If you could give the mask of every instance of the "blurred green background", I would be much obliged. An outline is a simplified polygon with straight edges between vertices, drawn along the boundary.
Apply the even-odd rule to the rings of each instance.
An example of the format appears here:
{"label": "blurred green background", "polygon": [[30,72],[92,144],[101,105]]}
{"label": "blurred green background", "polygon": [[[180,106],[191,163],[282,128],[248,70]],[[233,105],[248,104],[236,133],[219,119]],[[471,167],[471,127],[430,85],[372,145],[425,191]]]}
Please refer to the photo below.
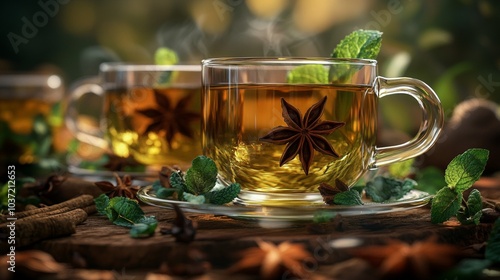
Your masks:
{"label": "blurred green background", "polygon": [[[423,80],[436,90],[445,108],[445,116],[449,119],[455,106],[463,100],[478,97],[496,102],[500,101],[500,2],[493,0],[382,0],[183,0],[41,0],[37,1],[1,1],[0,31],[1,35],[0,73],[21,72],[38,72],[59,74],[68,88],[80,78],[96,75],[100,63],[107,61],[122,61],[138,63],[153,63],[154,50],[162,46],[173,48],[184,62],[199,63],[202,58],[225,56],[328,56],[339,40],[355,29],[377,29],[384,32],[382,48],[379,58],[380,75],[390,77],[407,76]],[[419,119],[410,117],[412,110],[406,107],[407,100],[391,100],[384,101],[384,119],[389,126],[411,133],[418,129]]]}

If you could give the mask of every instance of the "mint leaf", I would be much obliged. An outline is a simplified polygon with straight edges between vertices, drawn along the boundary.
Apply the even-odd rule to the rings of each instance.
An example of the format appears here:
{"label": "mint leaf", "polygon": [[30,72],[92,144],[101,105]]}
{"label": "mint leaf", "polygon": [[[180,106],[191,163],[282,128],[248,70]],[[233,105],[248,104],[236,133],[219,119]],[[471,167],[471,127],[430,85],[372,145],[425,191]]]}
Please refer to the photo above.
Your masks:
{"label": "mint leaf", "polygon": [[459,193],[454,189],[448,187],[444,187],[438,192],[432,200],[431,209],[431,223],[441,223],[456,215],[460,207],[460,204],[462,200],[462,193]]}
{"label": "mint leaf", "polygon": [[374,30],[364,30],[360,29],[353,32],[345,37],[336,47],[333,51],[331,55],[332,58],[349,58],[372,59],[376,59],[380,50],[381,46],[382,38],[382,32]]}
{"label": "mint leaf", "polygon": [[155,192],[157,198],[163,198],[163,199],[172,197],[173,194],[179,191],[177,190],[179,189],[171,188],[166,188],[162,187],[162,188]]}
{"label": "mint leaf", "polygon": [[500,263],[500,219],[497,219],[494,224],[487,243],[485,254],[485,258],[495,263]]}
{"label": "mint leaf", "polygon": [[365,189],[366,194],[375,202],[388,202],[397,200],[401,198],[416,186],[417,184],[414,180],[408,179],[401,180],[399,179],[389,177],[377,176],[372,180],[367,183]]}
{"label": "mint leaf", "polygon": [[108,196],[106,194],[102,194],[93,200],[96,206],[97,212],[102,215],[106,215],[106,209],[108,205],[110,200]]}
{"label": "mint leaf", "polygon": [[201,204],[205,203],[205,196],[203,195],[194,195],[190,193],[184,192],[183,194],[183,198],[184,200],[194,204]]}
{"label": "mint leaf", "polygon": [[206,156],[197,156],[192,162],[191,167],[187,170],[185,179],[188,191],[193,194],[200,195],[198,194],[203,194],[211,190],[215,186],[217,178],[218,170],[214,161]]}
{"label": "mint leaf", "polygon": [[445,182],[452,188],[456,188],[458,192],[462,192],[468,189],[479,179],[486,165],[489,154],[489,150],[475,148],[474,149],[470,149],[459,155],[450,162],[445,171]]}
{"label": "mint leaf", "polygon": [[186,183],[180,172],[180,171],[178,172],[174,172],[170,175],[169,179],[170,185],[174,188],[179,190],[186,191],[188,190]]}
{"label": "mint leaf", "polygon": [[106,213],[108,217],[114,224],[127,227],[131,227],[141,219],[145,215],[141,208],[135,200],[130,199],[126,197],[115,197],[110,200],[107,208],[106,209]]}
{"label": "mint leaf", "polygon": [[205,197],[207,202],[212,204],[221,205],[231,202],[239,194],[240,190],[241,189],[239,184],[237,183],[232,183],[232,184],[226,187],[219,190],[212,191],[205,193]]}
{"label": "mint leaf", "polygon": [[337,214],[336,212],[330,211],[320,210],[313,213],[313,223],[322,223],[331,221]]}
{"label": "mint leaf", "polygon": [[296,84],[328,84],[328,70],[322,65],[316,65],[310,64],[312,65],[304,65],[296,67],[288,73],[287,78],[287,83]]}
{"label": "mint leaf", "polygon": [[129,233],[130,234],[132,238],[142,238],[152,236],[157,228],[158,222],[154,216],[150,216],[148,217],[144,216],[136,222],[132,227]]}
{"label": "mint leaf", "polygon": [[491,261],[483,259],[464,259],[458,263],[455,267],[450,270],[446,271],[439,279],[478,279],[482,279],[481,275],[482,275],[484,269],[487,269],[492,263]]}
{"label": "mint leaf", "polygon": [[466,207],[463,205],[461,211],[458,212],[457,217],[461,224],[479,224],[482,213],[482,198],[480,193],[477,189],[473,189],[469,195],[468,199],[466,203]]}
{"label": "mint leaf", "polygon": [[352,189],[347,191],[341,192],[335,195],[333,200],[334,204],[339,205],[363,205],[360,194],[357,190],[352,190]]}
{"label": "mint leaf", "polygon": [[168,48],[164,47],[159,47],[156,51],[154,55],[154,60],[156,65],[173,65],[177,64],[179,60],[177,55],[176,52]]}

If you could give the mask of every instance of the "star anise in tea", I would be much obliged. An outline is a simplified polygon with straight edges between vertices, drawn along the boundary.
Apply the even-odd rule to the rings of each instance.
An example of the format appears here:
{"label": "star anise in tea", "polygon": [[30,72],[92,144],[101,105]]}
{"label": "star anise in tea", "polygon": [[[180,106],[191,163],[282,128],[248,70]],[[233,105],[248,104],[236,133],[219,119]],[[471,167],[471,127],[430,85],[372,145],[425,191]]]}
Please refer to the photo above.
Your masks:
{"label": "star anise in tea", "polygon": [[280,145],[287,144],[280,160],[280,166],[282,166],[294,158],[298,155],[306,176],[309,172],[309,168],[313,161],[315,150],[323,154],[338,158],[339,156],[325,137],[346,123],[342,122],[330,121],[320,121],[322,116],[327,97],[325,95],[321,100],[310,107],[303,117],[298,109],[290,104],[283,98],[281,99],[282,113],[285,122],[288,126],[279,126],[274,128],[266,135],[258,140]]}
{"label": "star anise in tea", "polygon": [[338,193],[344,192],[349,190],[349,187],[344,183],[340,180],[336,179],[335,182],[335,186],[332,186],[326,183],[321,183],[318,189],[320,193],[323,198],[323,201],[327,204],[334,204],[334,199],[335,195],[340,194]]}
{"label": "star anise in tea", "polygon": [[377,245],[356,249],[352,251],[352,255],[366,260],[378,269],[384,279],[429,279],[438,273],[443,272],[455,265],[461,258],[463,254],[458,247],[451,245],[438,243],[431,239],[408,244],[397,240],[391,240],[385,245]]}
{"label": "star anise in tea", "polygon": [[116,172],[114,174],[116,181],[116,186],[107,181],[103,181],[95,182],[95,185],[99,187],[108,197],[112,198],[116,196],[121,196],[130,198],[135,199],[138,191],[140,187],[132,185],[132,178],[128,175],[124,175],[122,179]]}
{"label": "star anise in tea", "polygon": [[179,133],[189,138],[193,138],[194,134],[190,126],[191,122],[199,119],[200,115],[199,113],[187,111],[189,105],[191,101],[192,95],[188,95],[179,100],[175,106],[173,106],[172,102],[168,97],[157,90],[153,89],[157,107],[138,110],[136,112],[150,119],[151,121],[142,134],[145,135],[151,132],[159,133],[164,132],[167,142],[171,147],[174,136]]}
{"label": "star anise in tea", "polygon": [[288,242],[283,242],[278,245],[268,242],[257,240],[258,247],[251,248],[247,249],[242,252],[243,258],[238,262],[228,269],[230,273],[244,272],[256,272],[260,275],[261,279],[277,279],[286,273],[302,279],[308,275],[307,265],[307,261],[312,259],[312,255],[306,250],[302,244],[295,244]]}

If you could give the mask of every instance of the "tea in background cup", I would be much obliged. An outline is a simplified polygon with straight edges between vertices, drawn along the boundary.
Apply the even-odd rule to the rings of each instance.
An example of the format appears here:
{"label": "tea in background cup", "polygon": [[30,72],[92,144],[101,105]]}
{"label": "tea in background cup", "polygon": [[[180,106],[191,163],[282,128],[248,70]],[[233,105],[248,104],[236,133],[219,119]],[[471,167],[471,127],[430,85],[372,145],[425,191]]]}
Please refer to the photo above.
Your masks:
{"label": "tea in background cup", "polygon": [[[66,147],[71,138],[65,131],[62,119],[63,103],[65,93],[63,81],[58,75],[38,74],[5,74],[0,76],[0,161],[2,166],[15,165],[19,175],[23,170],[26,175],[34,176],[43,171],[56,171],[62,167],[59,163],[60,154],[64,153]],[[2,172],[6,172],[7,168],[2,168]]]}
{"label": "tea in background cup", "polygon": [[[417,156],[428,150],[435,143],[443,124],[443,113],[438,97],[423,81],[409,78],[385,78],[377,76],[377,64],[376,60],[312,58],[214,58],[202,61],[203,107],[202,143],[204,154],[216,161],[222,182],[239,182],[242,188],[239,197],[245,204],[269,205],[324,204],[317,188],[322,182],[334,185],[337,179],[351,187],[368,169]],[[397,146],[376,147],[378,99],[393,94],[404,94],[415,98],[423,111],[421,129],[412,140]],[[300,74],[307,76],[308,82],[289,82],[292,71],[304,66],[311,67]]]}
{"label": "tea in background cup", "polygon": [[[126,158],[130,156],[140,163],[153,166],[169,165],[188,166],[193,159],[201,153],[200,133],[201,115],[201,82],[200,78],[201,66],[197,65],[147,65],[113,64],[101,64],[98,84],[85,82],[75,87],[71,94],[66,122],[78,140],[109,150],[114,155]],[[100,115],[97,122],[100,127],[90,125],[86,127],[82,119],[80,100],[88,93],[97,94],[103,101],[103,107],[99,109]]]}

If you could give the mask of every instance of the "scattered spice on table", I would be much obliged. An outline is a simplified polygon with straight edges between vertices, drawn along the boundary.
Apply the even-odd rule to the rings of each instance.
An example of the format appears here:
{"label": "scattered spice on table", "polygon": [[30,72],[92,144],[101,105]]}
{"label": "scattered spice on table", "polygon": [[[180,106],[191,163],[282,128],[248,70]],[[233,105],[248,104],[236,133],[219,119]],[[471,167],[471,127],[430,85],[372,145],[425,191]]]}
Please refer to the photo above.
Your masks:
{"label": "scattered spice on table", "polygon": [[173,203],[173,207],[176,213],[176,218],[172,224],[171,228],[161,228],[160,233],[165,235],[170,234],[176,238],[174,239],[178,242],[188,243],[193,241],[195,237],[196,233],[196,223],[186,217],[185,215],[178,205],[174,204]]}

